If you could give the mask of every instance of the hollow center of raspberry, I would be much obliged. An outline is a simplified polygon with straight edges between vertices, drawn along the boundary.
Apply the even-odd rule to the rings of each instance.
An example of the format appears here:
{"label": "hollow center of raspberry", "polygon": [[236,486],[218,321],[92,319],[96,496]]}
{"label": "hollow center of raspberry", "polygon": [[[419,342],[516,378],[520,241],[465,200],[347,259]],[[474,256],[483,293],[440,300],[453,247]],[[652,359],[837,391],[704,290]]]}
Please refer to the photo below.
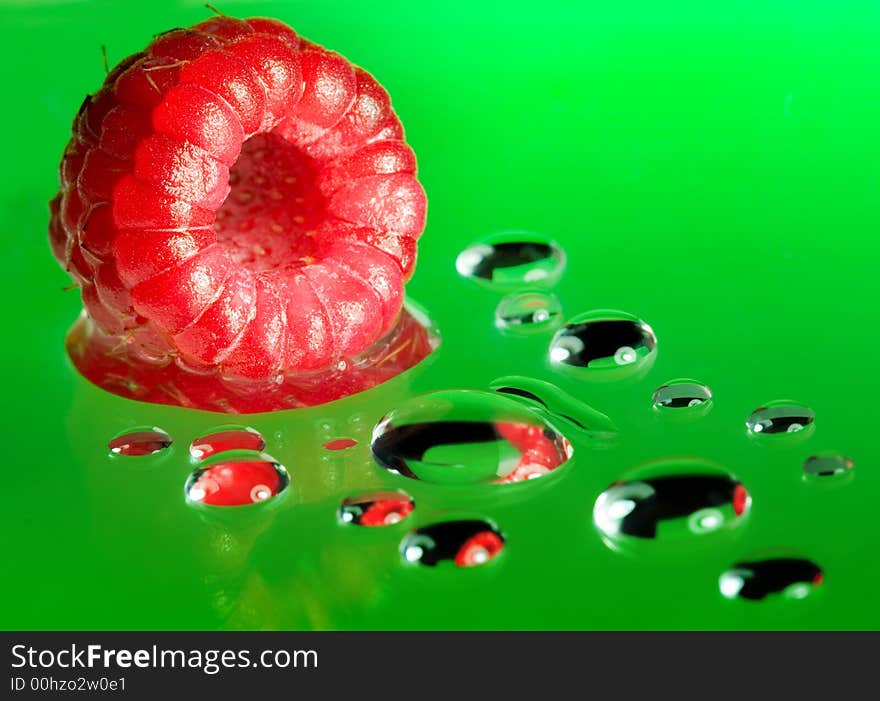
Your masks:
{"label": "hollow center of raspberry", "polygon": [[226,247],[236,262],[255,272],[311,263],[315,249],[315,233],[325,216],[325,201],[316,184],[317,167],[313,160],[280,136],[270,133],[252,136],[243,146],[240,156],[230,171],[230,193],[217,213],[215,224],[219,242]]}

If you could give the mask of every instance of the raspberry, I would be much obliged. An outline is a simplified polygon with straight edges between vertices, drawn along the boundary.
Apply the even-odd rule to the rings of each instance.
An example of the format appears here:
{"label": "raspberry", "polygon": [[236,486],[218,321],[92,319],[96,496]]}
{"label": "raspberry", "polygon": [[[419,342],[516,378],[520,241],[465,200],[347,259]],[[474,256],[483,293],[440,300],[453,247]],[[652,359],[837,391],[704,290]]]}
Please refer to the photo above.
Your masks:
{"label": "raspberry", "polygon": [[[232,411],[278,408],[270,398],[241,397],[283,384],[284,406],[309,404],[370,386],[417,362],[431,349],[425,332],[402,311],[404,285],[414,270],[417,241],[425,225],[426,199],[416,176],[416,162],[385,90],[369,74],[338,55],[302,39],[278,20],[217,17],[186,29],[175,29],[158,36],[145,50],[122,61],[78,111],[60,166],[61,189],[50,205],[49,239],[55,256],[80,287],[87,316],[67,341],[74,362],[87,377],[116,393],[156,401]],[[219,382],[236,391],[231,398],[215,385]],[[399,326],[415,338],[392,333]]]}

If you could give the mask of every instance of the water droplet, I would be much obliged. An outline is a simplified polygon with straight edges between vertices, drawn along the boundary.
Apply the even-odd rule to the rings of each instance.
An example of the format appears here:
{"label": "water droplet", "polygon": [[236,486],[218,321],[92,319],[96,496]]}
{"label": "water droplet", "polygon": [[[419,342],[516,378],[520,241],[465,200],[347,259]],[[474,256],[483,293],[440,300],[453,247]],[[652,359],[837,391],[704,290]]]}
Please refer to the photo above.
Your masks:
{"label": "water droplet", "polygon": [[653,395],[653,405],[659,409],[691,409],[707,405],[712,400],[712,393],[708,387],[694,380],[681,379],[671,381],[658,388]]}
{"label": "water droplet", "polygon": [[258,452],[265,448],[265,440],[255,429],[239,427],[222,427],[213,432],[195,439],[190,446],[190,455],[197,460],[202,460],[221,452],[232,450],[252,450]]}
{"label": "water droplet", "polygon": [[810,560],[798,558],[772,558],[768,559],[739,562],[722,574],[719,580],[719,587],[723,596],[729,599],[744,599],[757,601],[773,594],[781,594],[787,598],[802,599],[809,595],[823,580],[824,576],[821,568]]}
{"label": "water droplet", "polygon": [[775,434],[786,433],[790,434],[802,432],[813,425],[815,414],[812,409],[793,401],[779,400],[767,404],[755,410],[746,421],[747,427],[752,434]]}
{"label": "water droplet", "polygon": [[414,510],[414,502],[412,498],[400,492],[372,492],[355,497],[350,497],[344,500],[339,513],[342,522],[371,527],[379,527],[393,525],[405,519]]}
{"label": "water droplet", "polygon": [[460,253],[456,260],[456,270],[463,276],[498,289],[513,289],[527,285],[550,287],[557,282],[565,267],[565,254],[555,243],[537,234],[526,232],[506,232],[491,236],[481,242],[473,244]]}
{"label": "water droplet", "polygon": [[143,456],[155,454],[170,447],[173,441],[171,437],[164,431],[158,428],[135,428],[118,435],[109,441],[108,446],[111,454],[125,456]]}
{"label": "water droplet", "polygon": [[633,315],[615,311],[593,311],[576,317],[564,325],[555,335],[550,344],[550,358],[555,364],[588,370],[596,379],[602,376],[616,377],[623,373],[627,375],[648,368],[656,355],[657,340],[651,327]]}
{"label": "water droplet", "polygon": [[505,376],[495,380],[489,385],[494,391],[513,397],[537,410],[545,410],[554,422],[571,425],[592,438],[610,439],[617,435],[618,429],[608,416],[549,382],[525,376]]}
{"label": "water droplet", "polygon": [[266,501],[278,495],[289,484],[289,476],[283,466],[269,459],[244,457],[214,463],[196,470],[189,477],[185,486],[185,491],[189,500],[215,506],[240,506]]}
{"label": "water droplet", "polygon": [[646,540],[679,540],[707,534],[738,524],[751,508],[751,498],[745,487],[735,478],[714,465],[693,460],[658,461],[636,471],[626,480],[613,483],[596,500],[593,515],[594,523],[609,546],[615,549],[633,539]]}
{"label": "water droplet", "polygon": [[496,309],[496,325],[500,330],[516,334],[524,334],[535,333],[555,328],[561,320],[561,305],[557,297],[551,293],[538,290],[532,290],[514,293],[503,298]]}
{"label": "water droplet", "polygon": [[853,460],[843,455],[832,453],[809,456],[805,462],[803,468],[806,477],[830,477],[844,475],[848,473],[854,466]]}
{"label": "water droplet", "polygon": [[332,451],[344,450],[353,447],[357,445],[357,441],[350,438],[338,438],[326,442],[323,446],[324,449]]}
{"label": "water droplet", "polygon": [[375,460],[388,470],[407,477],[448,485],[489,483],[500,484],[523,481],[546,475],[564,464],[572,454],[570,443],[560,432],[519,402],[493,394],[470,390],[447,390],[419,396],[404,403],[384,417],[374,429],[371,448]]}
{"label": "water droplet", "polygon": [[460,567],[470,567],[484,564],[498,555],[504,547],[504,538],[497,529],[484,520],[457,520],[438,523],[418,529],[407,535],[401,544],[401,552],[405,560],[429,566],[434,566],[443,561],[450,561]]}

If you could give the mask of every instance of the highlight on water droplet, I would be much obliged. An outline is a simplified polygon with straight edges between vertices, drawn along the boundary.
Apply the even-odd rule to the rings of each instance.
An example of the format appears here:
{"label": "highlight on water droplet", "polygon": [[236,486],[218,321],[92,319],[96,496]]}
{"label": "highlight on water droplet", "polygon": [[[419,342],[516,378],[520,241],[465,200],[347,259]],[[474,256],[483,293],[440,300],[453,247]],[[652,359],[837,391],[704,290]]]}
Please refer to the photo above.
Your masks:
{"label": "highlight on water droplet", "polygon": [[638,469],[625,479],[612,484],[598,496],[594,506],[593,521],[606,543],[614,549],[640,541],[680,541],[702,536],[737,526],[749,512],[752,500],[745,486],[737,479],[718,466],[702,461],[686,459],[670,459],[656,462]]}
{"label": "highlight on water droplet", "polygon": [[324,450],[334,451],[345,450],[357,445],[357,440],[349,438],[338,438],[326,442],[323,446]]}
{"label": "highlight on water droplet", "polygon": [[379,465],[392,472],[407,477],[447,485],[502,484],[532,480],[551,473],[566,463],[572,454],[571,444],[556,428],[519,402],[494,394],[473,390],[446,390],[422,395],[404,402],[384,417],[374,429],[371,446],[372,455]]}
{"label": "highlight on water droplet", "polygon": [[408,517],[412,512],[415,506],[413,499],[405,493],[393,491],[382,491],[363,494],[345,499],[340,507],[339,514],[341,522],[370,527],[380,527],[394,525]]}
{"label": "highlight on water droplet", "polygon": [[700,409],[705,410],[709,408],[712,398],[711,390],[705,385],[697,381],[689,379],[677,379],[664,384],[654,392],[652,398],[655,408],[662,410],[687,410]]}
{"label": "highlight on water droplet", "polygon": [[256,454],[252,455],[237,454],[227,459],[221,455],[217,461],[199,468],[192,472],[185,484],[185,492],[188,500],[213,506],[242,506],[266,501],[280,494],[289,485],[289,476],[285,468],[269,456]]}
{"label": "highlight on water droplet", "polygon": [[837,477],[849,474],[854,466],[854,461],[850,458],[841,454],[829,452],[810,456],[805,461],[803,467],[805,478],[822,478]]}
{"label": "highlight on water droplet", "polygon": [[495,319],[496,327],[504,332],[514,334],[529,334],[547,331],[556,327],[561,321],[561,305],[557,297],[551,293],[539,290],[527,290],[511,294],[503,298],[496,309]]}
{"label": "highlight on water droplet", "polygon": [[812,427],[815,419],[815,411],[800,403],[788,400],[776,400],[758,408],[750,414],[746,421],[746,425],[750,433],[754,435],[783,434],[792,434],[804,432]]}
{"label": "highlight on water droplet", "polygon": [[780,595],[789,599],[802,599],[807,597],[823,582],[824,574],[820,567],[812,561],[800,558],[785,557],[745,561],[736,563],[719,577],[719,587],[723,596],[728,599],[742,599],[754,601],[760,601],[771,595]]}
{"label": "highlight on water droplet", "polygon": [[252,450],[260,453],[265,447],[265,441],[261,434],[254,429],[247,427],[227,426],[218,428],[212,432],[194,439],[189,447],[190,455],[196,460],[203,460],[218,453],[233,450]]}
{"label": "highlight on water droplet", "polygon": [[558,366],[574,368],[585,373],[581,376],[595,379],[614,378],[647,370],[656,356],[657,339],[650,326],[631,314],[612,310],[597,310],[576,316],[559,330],[552,339],[549,351],[551,361]]}
{"label": "highlight on water droplet", "polygon": [[503,549],[505,541],[500,531],[487,521],[478,519],[444,521],[420,528],[408,534],[401,543],[400,550],[404,559],[408,562],[429,566],[435,566],[442,562],[450,562],[459,567],[471,567],[485,564],[499,555]]}
{"label": "highlight on water droplet", "polygon": [[119,434],[109,441],[108,447],[112,455],[131,457],[138,457],[156,454],[172,446],[172,439],[164,430],[154,427],[136,427]]}
{"label": "highlight on water droplet", "polygon": [[495,234],[469,246],[459,254],[456,260],[456,268],[460,275],[496,289],[514,289],[529,285],[540,287],[551,287],[556,283],[564,271],[566,259],[562,250],[555,242],[540,234],[522,231],[511,231]]}

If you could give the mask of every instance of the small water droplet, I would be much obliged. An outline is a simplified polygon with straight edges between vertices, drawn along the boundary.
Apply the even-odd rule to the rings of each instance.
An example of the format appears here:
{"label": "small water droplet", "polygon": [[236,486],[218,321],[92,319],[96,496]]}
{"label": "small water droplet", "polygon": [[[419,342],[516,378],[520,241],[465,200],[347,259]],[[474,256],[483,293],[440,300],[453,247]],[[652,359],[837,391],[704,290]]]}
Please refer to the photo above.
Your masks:
{"label": "small water droplet", "polygon": [[772,558],[768,559],[747,561],[737,563],[730,569],[724,572],[719,579],[719,588],[724,597],[730,599],[744,599],[757,601],[773,594],[781,594],[787,598],[803,599],[822,583],[824,576],[821,568],[810,560],[798,558]]}
{"label": "small water droplet", "polygon": [[424,527],[414,531],[407,535],[401,544],[401,553],[406,561],[434,567],[442,561],[450,561],[458,567],[468,567],[481,565],[496,557],[504,548],[504,538],[498,530],[486,521],[474,519],[442,522]]}
{"label": "small water droplet", "polygon": [[358,442],[354,439],[348,438],[338,438],[326,442],[323,446],[324,449],[332,451],[344,450],[356,446]]}
{"label": "small water droplet", "polygon": [[561,305],[557,297],[551,293],[538,290],[530,290],[515,293],[507,296],[501,300],[496,310],[496,325],[500,330],[516,334],[526,334],[535,333],[555,328],[561,320]]}
{"label": "small water droplet", "polygon": [[358,496],[346,498],[340,508],[339,516],[342,522],[371,527],[379,527],[397,524],[410,515],[415,506],[412,498],[400,492],[372,492]]}
{"label": "small water droplet", "polygon": [[197,460],[202,460],[221,452],[232,450],[252,450],[260,453],[265,447],[265,440],[255,429],[240,427],[222,427],[213,432],[192,440],[189,451],[192,457]]}
{"label": "small water droplet", "polygon": [[503,232],[489,237],[470,246],[460,253],[456,260],[456,269],[462,276],[499,289],[513,289],[529,284],[541,287],[550,287],[557,282],[565,267],[565,256],[562,250],[553,242],[540,235],[527,232]]}
{"label": "small water droplet", "polygon": [[808,457],[805,462],[803,468],[806,477],[830,477],[844,475],[854,468],[854,464],[853,460],[843,455],[834,453],[827,453]]}
{"label": "small water droplet", "polygon": [[135,428],[118,435],[109,441],[108,446],[111,454],[130,457],[135,456],[144,456],[158,453],[170,447],[173,441],[167,433],[158,428]]}
{"label": "small water droplet", "polygon": [[407,477],[448,485],[477,484],[482,483],[503,484],[528,480],[550,473],[565,463],[571,455],[571,445],[561,433],[522,404],[502,396],[473,390],[448,390],[423,395],[407,401],[384,417],[374,429],[371,448],[375,461],[390,471]]}
{"label": "small water droplet", "polygon": [[659,409],[691,409],[703,406],[709,403],[712,398],[710,388],[694,380],[681,379],[671,381],[658,388],[653,395],[653,405]]}
{"label": "small water droplet", "polygon": [[802,432],[813,425],[815,414],[813,410],[796,402],[784,400],[770,402],[754,411],[746,420],[746,426],[751,433],[764,435],[786,433],[790,434]]}
{"label": "small water droplet", "polygon": [[289,477],[285,468],[273,460],[254,458],[240,458],[213,463],[195,470],[188,479],[185,486],[186,497],[191,501],[216,506],[240,506],[266,501],[276,496],[285,489],[289,482]]}
{"label": "small water droplet", "polygon": [[603,375],[616,376],[622,371],[628,374],[649,367],[656,354],[657,340],[651,327],[633,315],[616,311],[595,311],[580,315],[565,324],[555,335],[550,344],[550,358],[555,364],[589,371],[593,377],[598,378]]}
{"label": "small water droplet", "polygon": [[594,506],[593,521],[608,545],[615,549],[631,539],[652,540],[679,540],[703,535],[736,525],[748,512],[751,506],[751,498],[747,490],[737,479],[711,464],[687,460],[657,462],[636,471],[626,480],[613,483],[598,498]]}

